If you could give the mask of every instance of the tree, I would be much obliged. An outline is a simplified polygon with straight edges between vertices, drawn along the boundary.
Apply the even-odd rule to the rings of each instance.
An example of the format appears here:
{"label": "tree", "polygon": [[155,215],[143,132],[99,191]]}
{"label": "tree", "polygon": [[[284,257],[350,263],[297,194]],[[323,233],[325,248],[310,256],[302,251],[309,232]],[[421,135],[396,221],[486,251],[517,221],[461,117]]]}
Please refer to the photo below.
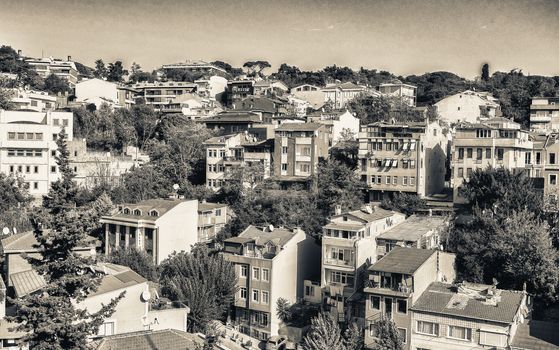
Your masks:
{"label": "tree", "polygon": [[259,60],[257,61],[249,61],[244,63],[242,67],[247,68],[249,77],[250,76],[262,76],[262,71],[267,68],[271,67],[270,63],[266,61]]}
{"label": "tree", "polygon": [[352,169],[355,170],[358,164],[358,148],[359,144],[355,137],[355,133],[349,129],[343,129],[341,135],[340,140],[330,150],[331,158],[340,162]]}
{"label": "tree", "polygon": [[403,350],[404,348],[403,343],[398,330],[395,324],[391,319],[383,318],[375,323],[376,339],[373,344],[367,346],[372,349],[377,350]]}
{"label": "tree", "polygon": [[121,177],[121,184],[110,193],[112,200],[116,203],[136,203],[144,200],[158,198],[166,198],[172,191],[173,182],[169,181],[168,177],[155,165],[150,163],[140,166],[134,167]]}
{"label": "tree", "polygon": [[128,76],[128,70],[124,69],[122,61],[118,60],[113,63],[109,63],[109,64],[106,77],[108,81],[119,82],[123,82],[124,80],[124,76]]}
{"label": "tree", "polygon": [[53,74],[50,74],[44,81],[44,90],[49,92],[53,94],[63,93],[68,92],[68,93],[72,91],[68,83],[68,81]]}
{"label": "tree", "polygon": [[326,349],[337,350],[344,350],[346,349],[338,323],[330,314],[321,312],[317,317],[311,320],[311,326],[308,333],[304,338],[304,344],[303,346],[305,350],[322,350]]}
{"label": "tree", "polygon": [[161,264],[161,277],[162,293],[171,299],[185,303],[190,307],[189,322],[189,331],[196,332],[205,332],[210,321],[224,319],[235,297],[237,278],[232,264],[224,260],[223,255],[211,253],[206,246],[196,245],[190,253],[183,252],[172,255]]}
{"label": "tree", "polygon": [[12,99],[15,95],[13,90],[9,88],[8,89],[10,82],[5,78],[0,77],[0,110],[10,110],[15,109],[15,105],[12,101]]}
{"label": "tree", "polygon": [[93,73],[96,78],[98,78],[102,79],[107,78],[108,72],[107,68],[106,68],[105,64],[102,59],[99,59],[95,61],[95,68],[94,73]]}
{"label": "tree", "polygon": [[158,271],[153,261],[153,257],[148,254],[144,251],[141,251],[137,249],[119,249],[112,252],[107,258],[108,262],[129,267],[131,269],[147,279],[154,282],[158,281]]}
{"label": "tree", "polygon": [[102,230],[102,226],[99,221],[102,216],[111,214],[114,206],[110,198],[106,192],[102,192],[96,199],[80,208],[82,215],[82,224],[86,233],[90,235],[98,238],[104,241],[104,231]]}
{"label": "tree", "polygon": [[488,63],[484,63],[482,67],[481,79],[484,81],[488,81],[489,79],[489,67]]}
{"label": "tree", "polygon": [[348,109],[361,120],[361,124],[368,124],[380,121],[384,121],[388,120],[391,108],[390,99],[383,97],[379,97],[372,95],[364,95],[355,98],[348,103]]}
{"label": "tree", "polygon": [[345,346],[346,350],[362,350],[364,346],[364,337],[363,330],[358,324],[354,322],[349,325],[344,334],[345,340]]}
{"label": "tree", "polygon": [[141,72],[141,67],[138,63],[134,62],[133,62],[130,68],[131,75],[132,74],[136,74],[140,72]]}
{"label": "tree", "polygon": [[423,209],[427,208],[427,202],[422,198],[415,194],[401,193],[396,193],[390,198],[385,197],[382,201],[381,205],[384,209],[397,211],[405,214],[408,216],[415,214],[419,209]]}
{"label": "tree", "polygon": [[74,251],[85,244],[87,239],[80,222],[80,217],[75,209],[62,205],[58,207],[51,231],[45,231],[38,222],[34,234],[38,242],[40,257],[27,257],[37,273],[44,278],[46,285],[39,293],[29,294],[19,299],[13,301],[17,308],[16,316],[8,317],[10,321],[19,323],[15,330],[26,332],[22,340],[30,343],[33,349],[87,349],[88,337],[97,333],[105,318],[110,317],[120,299],[124,296],[124,292],[96,311],[79,308],[79,303],[98,288],[101,282],[101,276],[96,274],[90,267],[93,263],[93,258],[81,255]]}
{"label": "tree", "polygon": [[289,301],[284,298],[281,297],[277,299],[276,306],[276,314],[279,319],[283,322],[285,323],[289,321],[292,317],[292,314],[290,309],[291,307]]}
{"label": "tree", "polygon": [[7,227],[11,229],[15,227],[22,232],[27,229],[31,229],[31,223],[29,219],[29,213],[28,208],[32,198],[29,194],[23,177],[19,176],[7,175],[4,173],[0,173],[0,229]]}
{"label": "tree", "polygon": [[219,61],[214,61],[210,63],[216,66],[223,69],[228,73],[234,77],[235,77],[239,76],[243,74],[243,70],[240,68],[236,68],[225,62],[221,61],[217,60]]}

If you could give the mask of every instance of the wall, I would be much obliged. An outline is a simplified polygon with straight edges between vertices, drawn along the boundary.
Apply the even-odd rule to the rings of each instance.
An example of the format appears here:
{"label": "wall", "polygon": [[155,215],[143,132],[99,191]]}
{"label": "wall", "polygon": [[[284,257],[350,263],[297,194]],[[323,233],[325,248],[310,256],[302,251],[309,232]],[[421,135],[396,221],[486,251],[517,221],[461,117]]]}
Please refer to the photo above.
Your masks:
{"label": "wall", "polygon": [[459,93],[445,98],[435,104],[438,113],[441,119],[446,121],[451,124],[453,123],[464,122],[477,123],[481,115],[480,107],[488,104],[493,106],[492,111],[489,115],[489,117],[494,117],[497,105],[492,103],[480,97],[476,94],[472,92],[468,92],[464,93]]}
{"label": "wall", "polygon": [[[117,85],[114,83],[95,78],[84,81],[77,83],[75,89],[75,93],[77,101],[81,101],[92,100],[102,101],[102,99],[106,99],[118,104],[119,100],[117,90]],[[99,109],[101,103],[95,104]]]}
{"label": "wall", "polygon": [[147,323],[151,324],[150,329],[155,330],[174,329],[183,331],[187,332],[187,317],[189,310],[188,308],[172,308],[174,309],[154,310],[150,310],[148,313]]}
{"label": "wall", "polygon": [[198,236],[197,233],[197,218],[198,200],[188,200],[177,205],[166,213],[156,221],[158,227],[157,240],[158,251],[156,264],[158,264],[175,251],[179,252],[182,251],[190,252],[191,246],[197,243]]}

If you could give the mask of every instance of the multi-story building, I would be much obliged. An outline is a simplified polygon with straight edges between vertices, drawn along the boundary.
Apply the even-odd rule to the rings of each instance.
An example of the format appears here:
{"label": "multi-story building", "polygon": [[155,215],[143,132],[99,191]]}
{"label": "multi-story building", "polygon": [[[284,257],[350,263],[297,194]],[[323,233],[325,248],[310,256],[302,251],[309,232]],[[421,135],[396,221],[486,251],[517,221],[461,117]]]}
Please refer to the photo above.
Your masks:
{"label": "multi-story building", "polygon": [[523,324],[529,312],[529,298],[526,292],[509,290],[499,290],[496,286],[467,283],[453,284],[434,282],[429,285],[411,308],[412,319],[411,336],[411,349],[454,350],[481,349],[510,349],[519,326]]}
{"label": "multi-story building", "polygon": [[[338,207],[335,214],[323,228],[322,245],[321,283],[323,293],[322,300],[329,309],[335,319],[342,321],[349,320],[350,312],[348,300],[354,293],[362,290],[364,282],[362,276],[367,265],[376,262],[376,236],[405,221],[405,215],[400,213],[376,207],[367,206],[362,209],[342,213]],[[363,309],[363,303],[358,303],[354,309]],[[352,312],[350,317],[359,317],[359,315]],[[305,295],[305,298],[312,297],[312,295]]]}
{"label": "multi-story building", "polygon": [[110,107],[117,108],[123,107],[128,108],[135,104],[135,95],[139,93],[140,91],[133,88],[104,80],[96,78],[85,80],[83,80],[76,84],[75,89],[75,103],[93,104],[98,108],[103,104],[108,104]]}
{"label": "multi-story building", "polygon": [[46,92],[40,91],[36,91],[24,89],[13,89],[13,96],[10,101],[15,105],[17,110],[25,110],[30,111],[43,112],[52,111],[56,109],[56,104],[57,100],[56,96],[51,96]]}
{"label": "multi-story building", "polygon": [[559,97],[533,97],[530,107],[530,130],[548,132],[555,131],[559,131]]}
{"label": "multi-story building", "polygon": [[313,85],[307,84],[297,86],[290,89],[290,94],[296,98],[307,102],[312,109],[317,109],[323,106],[325,101],[325,93],[323,92],[321,87]]}
{"label": "multi-story building", "polygon": [[205,201],[198,204],[198,242],[209,242],[215,239],[227,223],[228,219],[228,207],[226,204],[214,203],[205,202]]}
{"label": "multi-story building", "polygon": [[320,159],[326,159],[328,155],[329,136],[324,125],[316,123],[284,123],[276,129],[274,147],[274,176],[280,180],[285,179],[305,179],[316,174],[318,164]]}
{"label": "multi-story building", "polygon": [[262,123],[261,115],[257,113],[242,111],[230,111],[226,112],[223,112],[211,117],[204,118],[198,121],[204,123],[207,128],[219,131],[220,134],[224,135],[241,132],[249,131],[256,126]]}
{"label": "multi-story building", "polygon": [[242,100],[233,103],[233,109],[236,111],[246,111],[260,115],[260,119],[265,123],[271,124],[274,118],[284,116],[287,114],[286,102],[277,99],[264,96],[250,96]]}
{"label": "multi-story building", "polygon": [[332,108],[336,109],[340,109],[346,106],[348,102],[349,102],[366,91],[366,87],[349,82],[339,84],[334,84],[328,85],[321,90],[325,95],[325,103],[327,102],[332,104]]}
{"label": "multi-story building", "polygon": [[319,249],[313,239],[300,229],[291,229],[269,227],[265,228],[250,226],[237,237],[230,238],[225,240],[223,254],[225,259],[233,264],[238,278],[237,285],[238,289],[233,308],[233,324],[238,330],[255,338],[265,340],[269,337],[278,334],[281,321],[277,315],[276,309],[277,299],[282,298],[293,304],[303,297],[304,279],[308,279],[318,271],[318,262]]}
{"label": "multi-story building", "polygon": [[358,153],[361,178],[369,186],[369,198],[373,201],[378,201],[397,192],[415,193],[421,197],[438,193],[444,189],[446,155],[447,151],[448,139],[437,121],[430,122],[428,120],[421,122],[411,122],[406,124],[388,123],[376,123],[362,126],[359,135],[359,149]]}
{"label": "multi-story building", "polygon": [[70,87],[74,88],[78,80],[78,71],[75,64],[72,60],[71,56],[68,56],[66,61],[61,59],[55,59],[51,57],[43,58],[29,58],[25,60],[41,77],[45,78],[52,74],[53,74],[67,81]]}
{"label": "multi-story building", "polygon": [[171,104],[176,97],[183,94],[196,92],[198,85],[194,83],[184,82],[177,82],[170,81],[166,82],[140,83],[133,85],[132,88],[138,91],[137,97],[143,99],[147,105],[152,105],[156,111],[164,111],[167,105]]}
{"label": "multi-story building", "polygon": [[448,96],[434,104],[441,119],[451,124],[463,122],[477,123],[481,120],[485,120],[500,116],[501,113],[499,101],[487,92],[480,92],[468,90],[452,95]]}
{"label": "multi-story building", "polygon": [[410,347],[412,328],[412,320],[410,308],[415,304],[422,294],[432,282],[454,282],[455,276],[454,264],[455,256],[441,251],[410,248],[396,247],[373,265],[369,267],[369,279],[365,285],[364,291],[366,299],[365,316],[366,327],[364,344],[366,348],[370,348],[375,343],[376,331],[376,322],[382,318],[386,318],[393,321],[398,329],[406,350],[415,348]]}
{"label": "multi-story building", "polygon": [[237,102],[241,101],[250,96],[254,94],[254,80],[236,80],[234,81],[229,81],[227,84],[226,95],[227,101],[227,105],[231,107]]}
{"label": "multi-story building", "polygon": [[117,249],[135,248],[144,251],[153,258],[154,262],[158,264],[174,252],[185,251],[189,252],[192,246],[198,242],[198,200],[163,199],[152,199],[133,204],[121,204],[116,214],[102,217],[100,221],[104,226],[105,232],[105,255]]}
{"label": "multi-story building", "polygon": [[424,249],[439,249],[441,232],[448,227],[449,222],[447,217],[437,216],[423,216],[413,215],[401,224],[394,227],[378,235],[376,240],[377,242],[376,249],[377,259],[380,259],[391,251],[396,246],[417,248]]}
{"label": "multi-story building", "polygon": [[379,85],[378,90],[382,95],[391,97],[395,97],[399,99],[404,103],[411,107],[416,107],[417,91],[417,87],[412,85],[406,84],[398,81],[391,83],[384,83]]}
{"label": "multi-story building", "polygon": [[543,170],[542,172],[544,193],[544,206],[546,210],[553,211],[557,211],[559,208],[559,200],[558,202],[559,194],[559,134],[554,133],[547,136],[542,155]]}
{"label": "multi-story building", "polygon": [[200,60],[187,60],[186,62],[182,62],[173,64],[167,64],[162,66],[161,70],[166,73],[174,70],[185,71],[189,72],[192,74],[200,74],[204,76],[213,76],[215,75],[223,77],[227,77],[228,73],[222,68],[210,63]]}
{"label": "multi-story building", "polygon": [[253,86],[255,95],[274,95],[278,96],[288,92],[290,88],[286,84],[281,81],[277,80],[261,80],[255,82]]}
{"label": "multi-story building", "polygon": [[61,129],[65,128],[68,142],[73,140],[73,114],[69,112],[46,112],[6,111],[0,110],[0,171],[9,174],[17,174],[22,175],[29,187],[29,193],[36,198],[47,194],[51,184],[59,179],[60,173],[55,157],[57,148],[56,140]]}
{"label": "multi-story building", "polygon": [[329,112],[318,111],[307,115],[307,121],[322,124],[326,126],[326,130],[329,135],[329,146],[336,145],[343,137],[345,133],[350,132],[356,138],[359,132],[360,120],[347,110],[340,110]]}
{"label": "multi-story building", "polygon": [[531,164],[531,156],[533,145],[528,132],[520,129],[520,125],[506,118],[499,117],[490,119],[482,123],[473,124],[465,123],[456,126],[451,149],[451,169],[452,173],[451,182],[454,192],[454,203],[464,203],[465,199],[460,193],[460,188],[464,180],[468,180],[475,169],[484,169],[488,167],[503,167],[515,172],[524,170],[527,164]]}
{"label": "multi-story building", "polygon": [[218,109],[214,100],[205,97],[203,98],[197,94],[187,93],[176,97],[166,105],[162,106],[162,111],[165,113],[182,113],[188,120],[197,120],[201,118],[205,118],[216,114]]}

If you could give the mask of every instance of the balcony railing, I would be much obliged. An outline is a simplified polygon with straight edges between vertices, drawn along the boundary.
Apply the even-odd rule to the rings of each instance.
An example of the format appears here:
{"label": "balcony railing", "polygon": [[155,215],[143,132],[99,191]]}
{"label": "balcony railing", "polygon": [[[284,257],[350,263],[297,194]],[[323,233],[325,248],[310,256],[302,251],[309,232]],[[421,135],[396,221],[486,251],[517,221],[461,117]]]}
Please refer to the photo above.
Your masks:
{"label": "balcony railing", "polygon": [[401,283],[394,283],[396,282],[388,283],[382,283],[375,281],[369,280],[365,282],[365,287],[368,288],[382,289],[394,291],[408,294],[413,292],[412,288]]}
{"label": "balcony railing", "polygon": [[343,266],[349,267],[353,267],[355,265],[354,261],[339,260],[337,259],[326,258],[325,260],[324,258],[324,263],[328,265]]}

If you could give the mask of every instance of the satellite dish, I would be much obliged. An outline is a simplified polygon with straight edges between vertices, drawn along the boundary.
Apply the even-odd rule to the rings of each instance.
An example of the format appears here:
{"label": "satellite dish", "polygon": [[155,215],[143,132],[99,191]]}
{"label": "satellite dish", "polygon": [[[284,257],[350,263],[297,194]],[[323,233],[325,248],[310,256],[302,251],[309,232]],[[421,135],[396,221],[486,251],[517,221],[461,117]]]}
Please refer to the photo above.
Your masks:
{"label": "satellite dish", "polygon": [[16,234],[17,234],[17,230],[16,227],[13,227],[13,233]]}
{"label": "satellite dish", "polygon": [[4,227],[2,231],[3,235],[7,235],[11,232],[10,231],[8,227]]}
{"label": "satellite dish", "polygon": [[271,223],[268,227],[269,231],[272,232],[274,231],[274,227]]}
{"label": "satellite dish", "polygon": [[148,290],[144,290],[146,291],[143,291],[141,295],[141,299],[145,302],[148,302],[151,298],[151,294]]}
{"label": "satellite dish", "polygon": [[180,187],[178,184],[174,184],[173,187],[173,188],[175,191],[181,188]]}

